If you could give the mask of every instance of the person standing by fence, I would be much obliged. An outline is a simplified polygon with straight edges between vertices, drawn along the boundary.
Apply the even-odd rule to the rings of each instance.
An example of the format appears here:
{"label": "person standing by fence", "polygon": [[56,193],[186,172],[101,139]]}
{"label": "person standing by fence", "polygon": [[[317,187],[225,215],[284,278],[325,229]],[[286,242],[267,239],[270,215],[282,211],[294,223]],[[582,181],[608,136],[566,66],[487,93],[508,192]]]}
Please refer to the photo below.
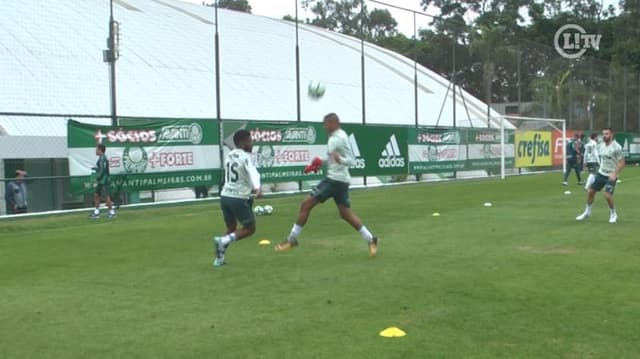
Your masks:
{"label": "person standing by fence", "polygon": [[27,197],[28,195],[27,186],[24,178],[27,176],[27,172],[20,170],[16,170],[15,176],[16,174],[15,180],[9,181],[6,186],[5,197],[7,212],[9,214],[16,214],[27,213],[28,203]]}

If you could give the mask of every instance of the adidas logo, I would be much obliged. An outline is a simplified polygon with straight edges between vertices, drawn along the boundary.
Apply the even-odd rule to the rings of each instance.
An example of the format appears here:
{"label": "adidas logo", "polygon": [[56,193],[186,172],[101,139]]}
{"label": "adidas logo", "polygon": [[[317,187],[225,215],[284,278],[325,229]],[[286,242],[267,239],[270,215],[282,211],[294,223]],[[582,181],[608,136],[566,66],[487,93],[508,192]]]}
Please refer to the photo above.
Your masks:
{"label": "adidas logo", "polygon": [[350,134],[348,137],[352,153],[355,158],[355,165],[350,168],[362,169],[366,168],[366,163],[365,159],[361,157],[361,155],[359,147],[354,134]]}
{"label": "adidas logo", "polygon": [[381,157],[378,161],[379,168],[388,168],[405,167],[405,159],[402,155],[400,150],[398,144],[395,134],[393,134],[390,138],[385,148],[381,153]]}

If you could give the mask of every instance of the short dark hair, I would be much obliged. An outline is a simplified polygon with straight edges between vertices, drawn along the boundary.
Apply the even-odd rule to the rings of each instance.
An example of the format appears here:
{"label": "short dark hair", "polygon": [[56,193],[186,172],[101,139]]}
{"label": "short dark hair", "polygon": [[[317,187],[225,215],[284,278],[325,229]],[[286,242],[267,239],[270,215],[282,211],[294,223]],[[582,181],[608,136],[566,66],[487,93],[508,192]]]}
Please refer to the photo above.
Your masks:
{"label": "short dark hair", "polygon": [[598,134],[594,132],[592,134],[591,132],[590,138],[595,140],[598,136]]}
{"label": "short dark hair", "polygon": [[104,153],[106,150],[106,146],[103,144],[98,144],[97,147],[100,151]]}
{"label": "short dark hair", "polygon": [[247,130],[243,129],[239,129],[241,130],[236,131],[233,137],[233,140],[236,147],[238,147],[240,143],[241,142],[246,140],[250,138],[251,137],[251,133]]}
{"label": "short dark hair", "polygon": [[603,131],[607,130],[611,132],[613,132],[613,131],[611,127],[607,127],[603,128]]}
{"label": "short dark hair", "polygon": [[335,120],[339,121],[339,118],[337,114],[332,112],[324,116],[323,121],[324,122],[328,121],[329,120],[335,119]]}

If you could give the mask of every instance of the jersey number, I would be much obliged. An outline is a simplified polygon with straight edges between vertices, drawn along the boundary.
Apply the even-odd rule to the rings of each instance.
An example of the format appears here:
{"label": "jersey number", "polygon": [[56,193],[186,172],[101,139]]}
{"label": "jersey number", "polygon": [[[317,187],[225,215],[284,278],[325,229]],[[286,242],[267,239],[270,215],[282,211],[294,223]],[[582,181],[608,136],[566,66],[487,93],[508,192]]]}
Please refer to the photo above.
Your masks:
{"label": "jersey number", "polygon": [[226,166],[226,181],[234,183],[238,180],[239,176],[237,169],[238,167],[238,163],[236,162],[232,163],[228,162]]}

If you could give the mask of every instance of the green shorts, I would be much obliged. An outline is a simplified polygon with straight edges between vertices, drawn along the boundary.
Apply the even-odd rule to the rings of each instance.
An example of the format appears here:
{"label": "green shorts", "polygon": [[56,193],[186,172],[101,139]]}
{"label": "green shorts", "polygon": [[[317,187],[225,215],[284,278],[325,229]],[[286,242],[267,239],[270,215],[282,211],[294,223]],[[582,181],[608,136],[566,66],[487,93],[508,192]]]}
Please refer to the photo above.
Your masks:
{"label": "green shorts", "polygon": [[598,173],[596,177],[594,182],[591,184],[590,188],[598,192],[600,191],[604,188],[605,192],[607,192],[613,194],[615,189],[616,183],[615,181],[610,181],[609,177],[606,176],[599,173]]}
{"label": "green shorts", "polygon": [[593,174],[597,174],[599,165],[595,162],[588,162],[586,165],[587,168],[589,173]]}
{"label": "green shorts", "polygon": [[316,186],[312,189],[311,196],[319,202],[323,203],[330,198],[332,197],[337,205],[342,205],[348,208],[350,207],[349,192],[349,184],[344,182],[338,181],[333,180],[328,178],[325,178]]}
{"label": "green shorts", "polygon": [[98,183],[95,188],[95,193],[101,196],[107,197],[111,196],[110,184],[104,184]]}
{"label": "green shorts", "polygon": [[255,224],[255,217],[252,209],[253,199],[245,199],[222,196],[220,200],[220,203],[225,223],[229,227],[235,226],[238,221],[240,223],[245,227],[251,226]]}

